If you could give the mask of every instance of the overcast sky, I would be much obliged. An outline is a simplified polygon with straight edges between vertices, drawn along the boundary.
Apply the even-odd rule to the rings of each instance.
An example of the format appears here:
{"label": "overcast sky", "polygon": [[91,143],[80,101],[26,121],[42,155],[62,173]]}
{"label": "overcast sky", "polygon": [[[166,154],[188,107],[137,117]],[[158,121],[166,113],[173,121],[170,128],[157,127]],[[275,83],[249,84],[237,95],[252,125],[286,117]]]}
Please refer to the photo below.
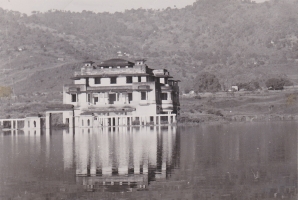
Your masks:
{"label": "overcast sky", "polygon": [[[43,12],[52,9],[64,10],[77,11],[79,12],[83,10],[90,10],[96,12],[110,12],[123,11],[126,9],[132,9],[132,8],[136,9],[141,7],[144,8],[160,9],[169,7],[173,8],[174,7],[180,8],[184,7],[188,5],[192,5],[196,0],[0,0],[0,7],[5,9],[18,11],[29,14],[34,10]],[[266,0],[256,0],[256,2],[262,2]]]}

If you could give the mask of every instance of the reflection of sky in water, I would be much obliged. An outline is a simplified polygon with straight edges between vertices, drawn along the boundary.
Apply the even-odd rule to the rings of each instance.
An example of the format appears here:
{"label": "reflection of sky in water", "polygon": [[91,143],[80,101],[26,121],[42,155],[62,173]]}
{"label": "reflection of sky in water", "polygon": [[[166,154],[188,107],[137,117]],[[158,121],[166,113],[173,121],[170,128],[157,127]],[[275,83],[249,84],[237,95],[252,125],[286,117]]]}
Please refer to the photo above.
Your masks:
{"label": "reflection of sky in water", "polygon": [[[263,123],[229,124],[217,126],[203,125],[195,127],[184,127],[180,128],[170,127],[155,127],[131,128],[123,127],[100,129],[75,129],[75,131],[59,130],[52,130],[51,134],[47,131],[41,132],[36,130],[24,131],[0,131],[0,199],[17,198],[23,199],[48,198],[81,199],[94,197],[95,193],[97,198],[118,198],[129,199],[133,198],[158,199],[258,199],[273,199],[277,198],[292,199],[297,199],[297,122],[276,122],[274,123]],[[133,191],[138,189],[144,192],[136,192],[120,193],[124,191]]]}

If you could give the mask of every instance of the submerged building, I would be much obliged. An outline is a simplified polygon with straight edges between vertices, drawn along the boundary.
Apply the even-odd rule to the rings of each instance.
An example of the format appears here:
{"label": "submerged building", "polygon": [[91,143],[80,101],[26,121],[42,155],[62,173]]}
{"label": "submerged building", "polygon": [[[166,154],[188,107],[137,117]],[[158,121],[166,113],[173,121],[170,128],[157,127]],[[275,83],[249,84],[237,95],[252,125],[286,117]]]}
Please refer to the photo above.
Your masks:
{"label": "submerged building", "polygon": [[[73,116],[75,117],[74,124],[81,126],[106,126],[129,125],[166,124],[175,123],[180,109],[178,80],[174,80],[166,69],[152,69],[147,66],[144,59],[140,59],[133,62],[118,58],[104,61],[99,64],[92,62],[85,62],[80,72],[75,72],[72,84],[65,85],[63,89],[63,104],[72,104],[74,111]],[[70,116],[64,115],[64,122],[70,122],[71,113]]]}

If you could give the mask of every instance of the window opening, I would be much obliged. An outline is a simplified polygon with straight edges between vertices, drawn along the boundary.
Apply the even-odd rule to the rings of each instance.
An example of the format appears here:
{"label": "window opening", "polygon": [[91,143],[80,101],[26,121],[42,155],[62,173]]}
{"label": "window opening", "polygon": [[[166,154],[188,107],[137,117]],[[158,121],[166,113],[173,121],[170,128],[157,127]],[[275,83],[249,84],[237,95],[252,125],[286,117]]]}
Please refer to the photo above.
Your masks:
{"label": "window opening", "polygon": [[127,76],[126,79],[126,83],[132,83],[132,76]]}
{"label": "window opening", "polygon": [[116,101],[116,94],[109,94],[109,104],[114,104],[114,101]]}
{"label": "window opening", "polygon": [[162,93],[161,96],[162,101],[163,100],[167,100],[167,93]]}
{"label": "window opening", "polygon": [[146,96],[146,92],[141,92],[141,100],[146,100],[147,99]]}
{"label": "window opening", "polygon": [[71,94],[71,101],[73,102],[77,102],[77,95],[75,94]]}
{"label": "window opening", "polygon": [[111,77],[110,80],[111,85],[112,84],[116,84],[117,82],[117,77]]}
{"label": "window opening", "polygon": [[95,84],[101,84],[101,78],[97,77],[96,79],[95,77]]}
{"label": "window opening", "polygon": [[128,93],[128,98],[129,104],[133,99],[132,93]]}

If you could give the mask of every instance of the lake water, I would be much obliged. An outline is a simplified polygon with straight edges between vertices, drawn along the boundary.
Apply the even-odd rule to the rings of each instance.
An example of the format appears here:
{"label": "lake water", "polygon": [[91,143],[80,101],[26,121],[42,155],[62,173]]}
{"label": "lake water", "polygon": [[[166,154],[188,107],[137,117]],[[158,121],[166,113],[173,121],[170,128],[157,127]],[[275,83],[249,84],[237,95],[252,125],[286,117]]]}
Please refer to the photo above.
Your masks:
{"label": "lake water", "polygon": [[0,199],[166,199],[297,199],[297,162],[298,144],[297,134],[298,122],[271,122],[269,123],[240,123],[220,125],[203,125],[192,127],[127,127],[95,129],[79,128],[72,130],[52,130],[50,135],[48,131],[2,131],[0,135]]}

